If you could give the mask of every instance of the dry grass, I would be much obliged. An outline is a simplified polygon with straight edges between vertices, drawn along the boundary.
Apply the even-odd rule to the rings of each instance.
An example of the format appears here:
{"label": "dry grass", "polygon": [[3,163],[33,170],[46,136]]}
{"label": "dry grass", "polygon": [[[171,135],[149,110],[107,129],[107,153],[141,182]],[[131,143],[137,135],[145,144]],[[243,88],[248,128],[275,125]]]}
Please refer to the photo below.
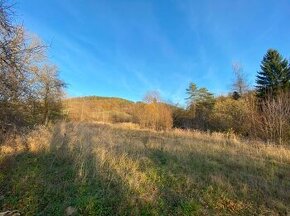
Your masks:
{"label": "dry grass", "polygon": [[0,202],[2,210],[17,209],[28,215],[47,215],[51,214],[62,215],[67,206],[76,206],[80,215],[157,215],[161,214],[168,215],[285,215],[290,214],[290,148],[280,147],[241,141],[231,134],[207,133],[178,130],[159,132],[140,129],[134,125],[122,124],[116,125],[85,123],[60,123],[49,129],[41,128],[27,135],[25,141],[20,139],[14,147],[2,145],[0,162],[1,166],[0,190],[4,197]]}

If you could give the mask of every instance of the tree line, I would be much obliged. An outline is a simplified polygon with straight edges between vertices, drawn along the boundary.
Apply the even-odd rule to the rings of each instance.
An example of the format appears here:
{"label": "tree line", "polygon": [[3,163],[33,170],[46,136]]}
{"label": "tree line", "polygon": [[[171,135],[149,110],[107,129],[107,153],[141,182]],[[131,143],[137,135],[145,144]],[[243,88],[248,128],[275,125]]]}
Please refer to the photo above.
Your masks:
{"label": "tree line", "polygon": [[49,120],[57,118],[61,113],[61,100],[65,83],[59,78],[58,69],[54,64],[50,63],[46,56],[47,46],[42,43],[40,39],[28,33],[25,29],[23,25],[15,24],[13,20],[14,11],[12,6],[7,4],[5,1],[0,1],[0,112],[0,136],[9,130],[17,130],[25,126],[32,126],[36,124],[47,124]]}
{"label": "tree line", "polygon": [[240,64],[234,64],[233,69],[235,80],[232,85],[232,91],[226,96],[220,96],[216,97],[206,87],[199,87],[194,83],[191,82],[186,90],[187,96],[186,100],[187,104],[185,108],[173,105],[169,105],[161,102],[160,97],[156,92],[150,93],[145,97],[144,101],[137,106],[136,111],[132,115],[136,116],[135,122],[146,128],[151,128],[159,130],[166,130],[172,127],[208,131],[215,131],[235,133],[250,138],[260,139],[270,143],[285,144],[289,144],[290,136],[290,66],[288,60],[281,55],[277,50],[269,49],[262,59],[260,69],[257,73],[255,86],[252,89],[247,80],[243,68]]}
{"label": "tree line", "polygon": [[231,131],[249,137],[259,138],[268,142],[282,144],[289,144],[290,136],[290,66],[288,60],[281,55],[277,50],[269,49],[263,58],[261,64],[260,69],[257,73],[256,78],[256,85],[251,89],[243,72],[241,65],[237,64],[233,65],[233,70],[236,78],[233,84],[233,91],[227,96],[222,96],[216,97],[205,88],[199,88],[195,83],[190,83],[186,91],[188,96],[186,109],[180,108],[176,108],[173,113],[174,126],[178,127],[227,132]]}

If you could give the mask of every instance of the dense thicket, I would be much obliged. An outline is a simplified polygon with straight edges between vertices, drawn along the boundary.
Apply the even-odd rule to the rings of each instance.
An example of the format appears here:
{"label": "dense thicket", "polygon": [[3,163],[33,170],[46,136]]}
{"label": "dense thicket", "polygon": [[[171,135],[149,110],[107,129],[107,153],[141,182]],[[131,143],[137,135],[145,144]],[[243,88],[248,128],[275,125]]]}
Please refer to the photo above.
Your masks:
{"label": "dense thicket", "polygon": [[42,123],[46,123],[50,120],[60,115],[61,109],[61,102],[62,90],[64,86],[64,82],[59,79],[57,68],[53,65],[49,64],[45,56],[45,47],[39,39],[28,35],[23,26],[12,23],[12,16],[13,12],[10,6],[4,1],[0,1],[0,111],[1,109],[0,117],[1,133],[13,128],[15,129],[24,126]]}

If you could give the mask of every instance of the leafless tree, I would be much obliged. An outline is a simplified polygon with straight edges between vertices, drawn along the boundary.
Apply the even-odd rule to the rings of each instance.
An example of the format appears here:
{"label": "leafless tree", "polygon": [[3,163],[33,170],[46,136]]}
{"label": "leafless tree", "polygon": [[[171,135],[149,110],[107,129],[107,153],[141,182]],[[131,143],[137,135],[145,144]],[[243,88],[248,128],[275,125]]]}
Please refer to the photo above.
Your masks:
{"label": "leafless tree", "polygon": [[236,92],[241,96],[243,96],[249,89],[249,85],[247,81],[245,73],[244,73],[242,65],[239,63],[234,63],[232,66],[233,72],[235,76],[235,78],[234,82],[232,86],[234,92]]}
{"label": "leafless tree", "polygon": [[50,116],[52,116],[58,113],[61,107],[61,100],[63,96],[63,88],[65,87],[65,83],[61,80],[59,78],[58,70],[56,66],[51,64],[45,64],[37,70],[35,72],[35,81],[34,85],[37,90],[35,97],[37,97],[37,102],[38,100],[40,104],[42,109],[41,115],[42,113],[43,123],[47,124],[49,120]]}
{"label": "leafless tree", "polygon": [[[41,116],[41,112],[45,116],[44,119],[47,119],[49,115],[49,109],[47,104],[50,103],[52,97],[59,99],[59,95],[55,96],[56,88],[58,92],[64,85],[58,77],[56,71],[44,65],[46,61],[45,55],[46,47],[38,38],[32,36],[25,31],[23,26],[12,23],[13,10],[12,6],[7,4],[5,0],[0,0],[0,107],[1,111],[0,116],[0,121],[2,128],[8,125],[20,126],[31,123],[39,123],[37,116]],[[47,97],[39,92],[49,89],[46,93]],[[44,111],[40,108],[45,106],[47,111]],[[54,96],[51,95],[53,91]]]}
{"label": "leafless tree", "polygon": [[284,144],[285,141],[289,141],[290,125],[290,93],[288,92],[282,92],[284,93],[280,93],[277,97],[269,97],[265,100],[263,101],[261,105],[262,115],[263,131],[268,141],[275,142],[279,144]]}
{"label": "leafless tree", "polygon": [[145,95],[143,99],[144,102],[149,103],[157,102],[161,102],[161,97],[159,92],[157,91],[148,91]]}

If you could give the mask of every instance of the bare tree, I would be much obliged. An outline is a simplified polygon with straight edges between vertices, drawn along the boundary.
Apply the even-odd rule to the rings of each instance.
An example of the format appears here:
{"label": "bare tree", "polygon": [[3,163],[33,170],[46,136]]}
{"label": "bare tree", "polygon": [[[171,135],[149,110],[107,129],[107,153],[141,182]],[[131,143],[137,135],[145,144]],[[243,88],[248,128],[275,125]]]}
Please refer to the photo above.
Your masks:
{"label": "bare tree", "polygon": [[65,87],[65,83],[61,80],[60,81],[57,68],[55,65],[51,65],[45,64],[40,69],[37,75],[38,88],[38,93],[37,93],[40,99],[43,109],[42,114],[43,112],[43,124],[47,124],[49,120],[49,118],[59,114],[61,107],[61,101],[63,94],[63,88]]}
{"label": "bare tree", "polygon": [[46,61],[45,56],[46,46],[37,38],[27,34],[22,25],[17,25],[12,22],[13,8],[7,4],[5,0],[0,0],[0,107],[1,111],[0,116],[0,122],[3,128],[6,125],[23,126],[23,125],[39,123],[38,116],[44,115],[44,123],[48,118],[51,108],[47,105],[51,103],[53,97],[54,102],[60,98],[55,92],[60,92],[64,85],[63,83],[58,77],[56,70],[44,65]]}
{"label": "bare tree", "polygon": [[263,131],[266,136],[266,139],[272,142],[275,142],[279,144],[284,144],[285,141],[289,141],[290,121],[290,95],[289,91],[284,93],[280,93],[277,97],[269,97],[261,103],[262,115]]}
{"label": "bare tree", "polygon": [[1,36],[2,34],[3,33],[7,33],[5,34],[12,32],[13,28],[14,28],[12,24],[11,23],[11,18],[14,13],[13,9],[13,5],[6,3],[8,2],[4,0],[0,0],[0,26]]}
{"label": "bare tree", "polygon": [[290,92],[282,92],[276,97],[268,96],[265,100],[261,101],[258,100],[254,93],[248,95],[244,98],[246,107],[245,112],[245,116],[243,120],[243,125],[244,123],[250,136],[257,138],[259,138],[271,143],[276,143],[281,145],[289,143],[290,137]]}
{"label": "bare tree", "polygon": [[37,68],[44,50],[44,46],[34,40],[27,37],[23,28],[21,27],[15,27],[13,31],[9,33],[9,36],[0,38],[0,105],[3,111],[3,115],[0,118],[4,123],[15,124],[22,124],[26,121],[24,117],[28,109],[27,102],[32,99],[34,89],[32,81],[35,75],[33,71]]}
{"label": "bare tree", "polygon": [[233,72],[235,76],[235,79],[232,86],[234,92],[238,93],[240,95],[238,96],[243,96],[249,89],[249,85],[247,81],[245,73],[244,73],[242,65],[238,63],[234,63],[232,66]]}
{"label": "bare tree", "polygon": [[145,95],[143,99],[144,102],[149,103],[155,102],[159,102],[161,101],[161,97],[159,92],[157,91],[148,91]]}

